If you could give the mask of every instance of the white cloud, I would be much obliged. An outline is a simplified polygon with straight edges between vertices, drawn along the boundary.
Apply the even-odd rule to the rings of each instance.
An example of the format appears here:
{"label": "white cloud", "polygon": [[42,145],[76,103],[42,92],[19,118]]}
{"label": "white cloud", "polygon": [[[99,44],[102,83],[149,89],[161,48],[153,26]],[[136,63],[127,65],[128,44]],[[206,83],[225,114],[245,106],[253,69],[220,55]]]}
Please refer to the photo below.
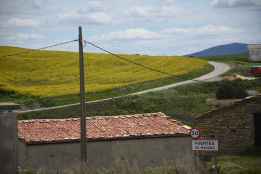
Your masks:
{"label": "white cloud", "polygon": [[172,5],[177,1],[175,0],[161,0],[161,3],[165,4]]}
{"label": "white cloud", "polygon": [[259,6],[261,6],[261,1],[259,0],[252,0],[252,2]]}
{"label": "white cloud", "polygon": [[136,6],[138,7],[134,7],[129,10],[128,11],[127,13],[131,16],[146,17],[151,16],[152,12],[153,14],[153,9],[150,7],[146,7]]}
{"label": "white cloud", "polygon": [[163,6],[156,7],[144,6],[138,6],[132,7],[129,11],[128,9],[127,13],[129,16],[137,17],[141,17],[153,19],[158,18],[174,17],[181,11],[174,6],[169,6],[165,5]]}
{"label": "white cloud", "polygon": [[113,32],[99,36],[98,38],[94,38],[95,40],[112,41],[119,41],[134,40],[138,41],[139,40],[157,40],[162,38],[162,34],[161,36],[159,33],[147,30],[143,28],[131,28],[133,29],[128,29],[124,31],[121,31]]}
{"label": "white cloud", "polygon": [[39,34],[33,33],[14,33],[2,34],[0,33],[1,38],[9,41],[14,41],[18,43],[22,43],[23,41],[34,40],[41,40],[45,38],[44,36]]}
{"label": "white cloud", "polygon": [[12,18],[7,21],[7,25],[17,27],[37,27],[39,24],[40,23],[36,21],[31,19],[14,18],[13,18]]}
{"label": "white cloud", "polygon": [[1,0],[0,13],[1,14],[5,14],[12,15],[17,14],[15,15],[33,14],[39,14],[39,12],[43,9],[47,7],[50,7],[50,3],[49,0]]}
{"label": "white cloud", "polygon": [[31,33],[27,34],[28,33],[19,33],[15,35],[16,38],[22,40],[31,40],[29,39],[36,40],[42,39],[45,37],[43,35]]}
{"label": "white cloud", "polygon": [[112,20],[112,18],[107,14],[103,12],[99,12],[95,13],[92,13],[88,15],[90,16],[86,18],[88,22],[89,19],[89,22],[100,24],[107,24],[111,22]]}
{"label": "white cloud", "polygon": [[102,1],[87,1],[87,6],[86,4],[88,11],[94,12],[103,11],[105,10],[105,7]]}
{"label": "white cloud", "polygon": [[[205,25],[207,26],[193,27],[183,28],[179,27],[173,28],[168,28],[157,31],[152,31],[142,28],[133,28],[122,31],[118,31],[99,35],[91,37],[90,39],[96,42],[100,42],[107,43],[110,45],[115,41],[126,44],[130,41],[132,43],[139,43],[143,45],[143,47],[154,48],[160,52],[165,49],[172,49],[173,45],[172,43],[176,43],[183,44],[192,41],[190,40],[195,40],[201,44],[202,39],[205,40],[219,40],[223,38],[230,38],[230,36],[234,36],[242,32],[239,29],[227,26],[219,25]],[[152,42],[156,40],[158,42]],[[166,45],[163,48],[162,45]],[[138,46],[136,49],[139,50]]]}
{"label": "white cloud", "polygon": [[252,6],[256,6],[261,5],[261,1],[259,0],[212,0],[211,5],[215,7],[222,8],[226,8],[239,7]]}
{"label": "white cloud", "polygon": [[76,10],[78,11],[73,11],[65,13],[59,15],[61,22],[66,23],[84,24],[88,24],[97,25],[107,24],[111,22],[112,20],[111,16],[107,14],[104,12],[97,12],[89,13],[84,10]]}
{"label": "white cloud", "polygon": [[196,34],[211,35],[215,35],[227,33],[234,33],[239,31],[240,30],[231,27],[219,25],[207,25],[205,26],[189,28],[171,28],[165,29],[162,31],[163,33],[172,34],[179,34],[179,33],[195,35]]}

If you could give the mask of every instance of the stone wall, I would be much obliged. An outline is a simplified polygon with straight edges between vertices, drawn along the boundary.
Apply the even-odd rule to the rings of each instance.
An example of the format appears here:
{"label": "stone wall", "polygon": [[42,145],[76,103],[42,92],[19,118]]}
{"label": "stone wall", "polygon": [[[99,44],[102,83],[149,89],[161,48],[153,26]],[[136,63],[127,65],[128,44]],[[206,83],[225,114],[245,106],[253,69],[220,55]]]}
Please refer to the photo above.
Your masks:
{"label": "stone wall", "polygon": [[261,101],[260,97],[252,99],[246,100],[236,103],[231,106],[229,106],[209,112],[196,119],[195,127],[202,129],[203,135],[207,136],[212,137],[219,140],[219,147],[221,153],[238,153],[244,151],[250,147],[254,145],[255,141],[254,113],[261,112]]}
{"label": "stone wall", "polygon": [[[194,160],[191,148],[191,137],[170,137],[168,138],[159,138],[139,139],[116,141],[88,142],[87,146],[88,166],[96,169],[99,168],[109,168],[115,164],[119,163],[123,163],[127,161],[131,165],[137,165],[142,168],[145,167],[155,167],[163,164],[166,162],[173,162],[180,168],[182,168],[189,173],[195,172]],[[19,164],[22,168],[41,169],[49,173],[67,169],[75,168],[79,167],[80,161],[80,147],[79,143],[66,143],[60,144],[38,145],[28,145],[25,147],[23,143],[20,143],[20,156],[25,157],[19,159]]]}

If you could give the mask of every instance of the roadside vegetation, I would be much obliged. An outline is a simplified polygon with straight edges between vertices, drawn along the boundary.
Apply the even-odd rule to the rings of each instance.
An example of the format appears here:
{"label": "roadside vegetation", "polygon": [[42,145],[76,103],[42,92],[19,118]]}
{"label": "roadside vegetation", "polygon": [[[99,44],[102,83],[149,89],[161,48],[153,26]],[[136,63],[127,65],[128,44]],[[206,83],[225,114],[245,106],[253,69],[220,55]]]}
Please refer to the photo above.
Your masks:
{"label": "roadside vegetation", "polygon": [[[196,172],[194,167],[189,165],[186,169],[181,167],[176,167],[177,165],[173,162],[165,162],[160,166],[157,165],[149,167],[142,167],[138,165],[140,164],[135,163],[131,163],[127,161],[117,160],[116,160],[113,165],[108,168],[102,168],[102,167],[98,169],[96,168],[89,167],[83,168],[84,172],[81,172],[79,168],[75,168],[66,170],[59,170],[58,168],[56,173],[61,174],[196,174],[200,173],[203,174],[207,174],[205,168],[204,170],[203,166],[199,166],[199,167]],[[29,169],[27,170],[23,170],[18,173],[20,174],[47,174],[46,172],[42,171],[34,171]]]}
{"label": "roadside vegetation", "polygon": [[260,174],[261,172],[261,149],[259,148],[250,148],[250,149],[243,153],[239,155],[225,155],[218,157],[218,164],[220,168],[220,173],[223,174]]}
{"label": "roadside vegetation", "polygon": [[[26,51],[26,49],[11,47],[0,47],[0,97],[0,101],[13,101],[34,107],[41,106],[51,106],[78,102],[79,84],[78,54],[73,52],[51,51],[33,51],[23,55],[17,56],[1,57],[2,56],[17,52]],[[128,59],[167,73],[172,75],[169,75],[154,72],[118,59],[108,54],[101,54],[91,53],[84,56],[87,62],[86,69],[86,82],[87,98],[91,100],[115,96],[172,83],[179,81],[196,77],[212,70],[212,67],[204,60],[181,57],[144,56],[140,55],[123,55]]]}
{"label": "roadside vegetation", "polygon": [[220,170],[220,174],[260,174],[261,172],[261,156],[242,155],[236,155],[232,156],[224,155],[225,156],[221,156],[218,160],[219,160]]}
{"label": "roadside vegetation", "polygon": [[[214,106],[213,106],[207,102],[208,99],[216,97],[216,92],[219,86],[223,84],[223,82],[210,82],[208,83],[192,84],[162,91],[154,92],[141,95],[137,96],[131,96],[100,102],[87,104],[86,107],[88,116],[105,116],[116,115],[133,114],[140,113],[159,112],[163,112],[168,115],[180,120],[188,124],[192,123],[194,118],[210,110],[214,109]],[[74,117],[78,117],[80,114],[80,106],[72,106],[65,108],[52,110],[48,111],[34,112],[25,114],[21,114],[18,118],[21,119],[44,118],[55,118]],[[256,89],[257,85],[261,84],[261,80],[256,80],[252,81],[239,81],[235,83],[245,89]]]}
{"label": "roadside vegetation", "polygon": [[[192,119],[192,115],[203,112],[207,111],[209,109],[206,103],[206,99],[210,96],[214,96],[215,92],[216,84],[203,84],[199,85],[193,84],[188,86],[179,87],[162,91],[144,94],[139,96],[130,96],[122,98],[116,99],[95,103],[91,103],[86,105],[87,111],[87,115],[90,116],[104,115],[105,116],[115,115],[132,114],[138,113],[157,112],[163,112],[167,114],[176,118],[180,116],[184,120],[190,122]],[[70,107],[48,111],[34,112],[26,114],[22,114],[18,117],[21,119],[42,118],[56,118],[73,117],[77,117],[80,113],[80,108],[81,107],[77,106]]]}
{"label": "roadside vegetation", "polygon": [[[112,169],[103,169],[96,171],[90,171],[83,172],[83,173],[78,170],[69,171],[59,172],[59,174],[188,174],[186,173],[176,169],[174,166],[158,167],[142,169],[128,166],[129,167],[123,166],[119,166],[121,167],[116,167]],[[20,174],[48,174],[44,172],[36,172],[28,170],[29,171],[22,171],[18,173]],[[191,173],[189,174],[194,174],[192,173]]]}

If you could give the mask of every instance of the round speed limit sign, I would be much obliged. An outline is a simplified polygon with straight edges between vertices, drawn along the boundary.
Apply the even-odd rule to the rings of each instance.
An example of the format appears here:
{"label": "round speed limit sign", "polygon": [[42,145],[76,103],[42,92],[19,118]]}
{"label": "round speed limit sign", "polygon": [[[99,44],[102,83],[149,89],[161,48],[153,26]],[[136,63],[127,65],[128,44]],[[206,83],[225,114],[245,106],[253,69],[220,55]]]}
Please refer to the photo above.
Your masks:
{"label": "round speed limit sign", "polygon": [[200,137],[200,133],[199,129],[194,128],[192,129],[191,130],[191,137],[194,139],[196,139]]}

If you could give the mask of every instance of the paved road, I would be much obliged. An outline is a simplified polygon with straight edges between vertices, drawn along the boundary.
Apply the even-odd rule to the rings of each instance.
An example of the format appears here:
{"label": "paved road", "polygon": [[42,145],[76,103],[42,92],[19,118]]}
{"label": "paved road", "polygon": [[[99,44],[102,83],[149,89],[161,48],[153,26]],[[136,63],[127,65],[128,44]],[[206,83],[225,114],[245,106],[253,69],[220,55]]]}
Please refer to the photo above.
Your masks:
{"label": "paved road", "polygon": [[211,61],[209,61],[209,64],[213,65],[215,69],[211,72],[207,74],[195,79],[195,80],[200,81],[205,81],[210,82],[217,81],[221,80],[220,76],[223,74],[224,74],[230,70],[231,68],[228,64],[215,62]]}
{"label": "paved road", "polygon": [[[94,103],[116,99],[125,97],[130,96],[146,94],[147,93],[160,91],[176,87],[188,84],[191,84],[201,82],[209,82],[218,81],[221,79],[220,76],[230,70],[230,66],[226,64],[217,62],[209,61],[209,65],[210,64],[215,67],[213,71],[209,73],[194,79],[190,80],[188,80],[160,87],[150,89],[121,96],[104,99],[97,100],[88,102],[85,103]],[[64,108],[72,106],[76,106],[80,104],[81,103],[73,103],[75,104],[71,104],[59,106],[45,108],[41,108],[29,110],[17,111],[19,113],[27,113],[31,112],[44,111],[56,109]]]}
{"label": "paved road", "polygon": [[173,84],[160,87],[146,90],[130,94],[128,95],[139,95],[147,93],[152,92],[160,91],[172,88],[184,85],[189,84],[200,82],[210,82],[217,81],[221,80],[220,76],[230,70],[230,66],[226,64],[222,63],[215,62],[211,61],[209,61],[209,65],[210,64],[215,67],[213,71],[209,73],[199,77],[192,80],[189,80],[176,83]]}

